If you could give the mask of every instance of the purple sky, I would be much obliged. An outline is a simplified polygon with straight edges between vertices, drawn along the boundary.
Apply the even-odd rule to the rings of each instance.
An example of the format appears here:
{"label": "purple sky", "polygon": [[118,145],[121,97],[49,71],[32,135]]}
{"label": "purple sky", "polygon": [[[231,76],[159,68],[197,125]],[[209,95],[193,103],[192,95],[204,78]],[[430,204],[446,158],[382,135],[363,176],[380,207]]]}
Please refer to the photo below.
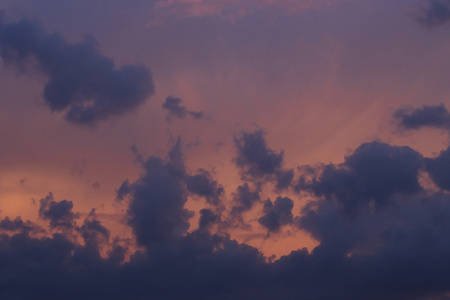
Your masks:
{"label": "purple sky", "polygon": [[154,0],[106,1],[95,0],[0,0],[0,91],[0,279],[0,299],[216,299],[450,299],[450,152],[449,147],[450,114],[447,110],[450,93],[450,0]]}

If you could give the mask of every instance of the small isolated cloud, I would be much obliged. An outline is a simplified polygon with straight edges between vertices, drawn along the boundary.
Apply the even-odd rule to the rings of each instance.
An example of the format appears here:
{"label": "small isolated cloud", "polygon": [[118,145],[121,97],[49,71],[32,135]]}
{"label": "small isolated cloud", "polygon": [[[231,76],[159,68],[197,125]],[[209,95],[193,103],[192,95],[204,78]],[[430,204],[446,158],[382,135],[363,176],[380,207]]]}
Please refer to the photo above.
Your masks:
{"label": "small isolated cloud", "polygon": [[93,125],[114,115],[120,115],[134,109],[143,103],[154,94],[154,85],[150,71],[145,66],[125,65],[117,69],[113,60],[105,56],[97,49],[95,40],[90,37],[79,43],[70,43],[59,33],[47,33],[40,23],[23,19],[15,23],[6,23],[0,17],[0,56],[6,64],[11,64],[22,70],[29,65],[36,67],[39,71],[48,77],[44,90],[44,100],[53,112],[65,112],[66,120],[78,124]]}
{"label": "small isolated cloud", "polygon": [[204,117],[203,112],[199,111],[199,112],[187,110],[185,106],[180,105],[182,101],[180,98],[170,96],[166,98],[166,99],[162,106],[162,107],[168,111],[167,121],[169,121],[174,117],[181,119],[185,118],[187,116],[191,116],[194,120],[201,119]]}
{"label": "small isolated cloud", "polygon": [[450,114],[446,108],[444,104],[434,106],[430,105],[426,105],[420,108],[415,109],[408,107],[404,107],[399,109],[394,112],[394,119],[399,124],[397,124],[400,128],[409,129],[413,129],[417,130],[423,127],[431,127],[450,130]]}
{"label": "small isolated cloud", "polygon": [[445,23],[450,20],[450,0],[430,0],[425,3],[425,5],[418,10],[416,17],[417,21],[424,26],[431,28]]}

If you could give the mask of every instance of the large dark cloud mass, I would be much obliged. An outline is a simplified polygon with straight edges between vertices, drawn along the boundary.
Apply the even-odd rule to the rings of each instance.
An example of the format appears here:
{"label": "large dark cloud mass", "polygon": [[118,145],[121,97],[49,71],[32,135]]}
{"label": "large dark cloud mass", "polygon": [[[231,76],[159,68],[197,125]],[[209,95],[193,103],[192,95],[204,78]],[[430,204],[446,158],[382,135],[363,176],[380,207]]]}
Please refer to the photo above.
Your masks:
{"label": "large dark cloud mass", "polygon": [[117,69],[113,60],[100,53],[96,47],[95,41],[91,38],[79,43],[69,43],[60,33],[47,33],[38,22],[25,20],[14,23],[6,23],[0,18],[0,55],[5,63],[14,65],[22,69],[27,65],[33,65],[49,78],[44,90],[44,99],[52,111],[66,111],[65,117],[69,122],[92,125],[99,121],[131,110],[145,102],[147,98],[154,94],[154,86],[150,71],[142,66],[126,65]]}
{"label": "large dark cloud mass", "polygon": [[405,195],[418,193],[421,189],[418,179],[419,171],[422,167],[423,160],[421,155],[409,147],[398,147],[378,142],[364,143],[351,155],[345,158],[345,162],[340,165],[328,164],[315,171],[312,179],[302,175],[296,189],[309,191],[318,197],[323,197],[329,199],[336,199],[340,204],[345,215],[352,217],[361,209],[366,209],[372,206],[379,208],[389,205],[393,196],[398,194]]}
{"label": "large dark cloud mass", "polygon": [[[294,216],[294,200],[280,195],[275,201],[265,200],[258,222],[269,234],[278,232],[286,225],[293,225],[311,235],[320,244],[310,252],[301,248],[270,263],[256,248],[233,240],[226,233],[214,233],[211,226],[221,220],[210,200],[205,203],[211,207],[200,209],[199,229],[189,231],[192,213],[184,207],[190,194],[206,197],[216,195],[219,185],[205,170],[191,176],[184,165],[179,141],[169,152],[168,158],[150,157],[141,161],[142,173],[134,182],[126,181],[118,191],[121,201],[128,201],[127,219],[140,250],[133,250],[116,238],[112,239],[93,211],[79,224],[71,200],[56,201],[51,193],[40,201],[40,217],[49,223],[49,232],[26,220],[4,218],[0,223],[0,299],[217,299],[293,299],[375,299],[421,299],[449,299],[445,296],[450,287],[450,196],[442,190],[428,191],[418,181],[419,169],[428,172],[440,188],[447,189],[437,178],[445,180],[448,168],[436,169],[434,163],[445,166],[448,149],[435,159],[424,158],[410,147],[400,147],[376,142],[361,144],[342,164],[303,168],[297,188],[311,194],[310,201],[298,216]],[[229,214],[250,211],[261,199],[262,185],[251,186],[245,181],[236,192]]]}

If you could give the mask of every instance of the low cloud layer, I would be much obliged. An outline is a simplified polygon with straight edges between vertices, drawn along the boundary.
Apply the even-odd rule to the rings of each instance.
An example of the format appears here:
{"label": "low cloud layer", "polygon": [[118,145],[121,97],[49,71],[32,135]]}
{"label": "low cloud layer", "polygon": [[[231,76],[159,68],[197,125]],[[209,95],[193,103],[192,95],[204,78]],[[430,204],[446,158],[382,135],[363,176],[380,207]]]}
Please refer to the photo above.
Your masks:
{"label": "low cloud layer", "polygon": [[[265,200],[257,222],[271,235],[276,234],[286,226],[295,226],[309,234],[320,243],[310,252],[301,248],[270,263],[256,248],[233,240],[225,233],[215,233],[212,226],[220,221],[220,216],[209,208],[200,209],[199,228],[188,232],[192,213],[185,208],[189,192],[208,198],[218,186],[215,180],[204,172],[190,176],[184,165],[179,141],[170,151],[167,158],[149,157],[141,161],[142,173],[134,182],[125,181],[118,191],[128,203],[127,218],[140,250],[132,250],[115,238],[111,241],[110,232],[100,223],[93,210],[79,226],[78,214],[72,211],[72,201],[56,201],[51,193],[40,201],[40,215],[48,224],[49,234],[44,235],[36,224],[7,218],[0,221],[0,246],[1,268],[0,297],[7,299],[112,299],[248,299],[362,299],[446,299],[445,294],[450,288],[450,264],[448,260],[450,225],[450,197],[442,191],[426,191],[417,180],[419,168],[426,170],[436,177],[442,177],[441,171],[435,171],[432,164],[411,148],[394,146],[377,142],[362,144],[339,165],[325,165],[317,169],[309,167],[310,182],[300,175],[300,188],[313,196],[299,216],[293,209],[295,199],[278,196],[275,201]],[[261,190],[252,188],[246,183],[238,188],[234,201],[240,205],[240,212],[249,211],[260,199]],[[446,150],[435,160],[447,157]]]}
{"label": "low cloud layer", "polygon": [[144,103],[148,98],[154,94],[154,85],[150,71],[145,66],[125,65],[117,69],[112,59],[105,56],[97,49],[95,40],[88,38],[82,42],[76,43],[69,43],[60,33],[49,33],[45,31],[41,24],[35,21],[21,20],[15,23],[6,23],[1,17],[0,22],[0,54],[5,64],[13,65],[22,70],[26,70],[31,65],[48,78],[44,91],[44,98],[46,103],[52,111],[65,112],[66,120],[78,124],[93,125],[99,121],[131,111]]}

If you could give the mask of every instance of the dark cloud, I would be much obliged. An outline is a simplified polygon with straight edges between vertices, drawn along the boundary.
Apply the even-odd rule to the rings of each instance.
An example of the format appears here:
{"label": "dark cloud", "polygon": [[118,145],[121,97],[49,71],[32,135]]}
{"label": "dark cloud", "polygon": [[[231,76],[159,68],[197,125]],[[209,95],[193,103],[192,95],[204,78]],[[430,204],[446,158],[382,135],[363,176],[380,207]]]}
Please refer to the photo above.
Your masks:
{"label": "dark cloud", "polygon": [[273,182],[275,186],[275,191],[278,192],[287,189],[291,186],[294,175],[294,170],[289,170],[283,169],[283,151],[277,153],[268,147],[265,140],[263,130],[259,130],[252,132],[246,132],[244,131],[234,136],[234,140],[237,151],[237,155],[233,160],[242,171],[241,176],[243,180],[249,180],[259,184],[263,184],[269,182]]}
{"label": "dark cloud", "polygon": [[[444,299],[450,285],[450,199],[448,194],[425,191],[417,185],[417,171],[422,161],[420,154],[407,147],[400,147],[374,142],[362,145],[346,158],[342,165],[328,165],[321,169],[308,168],[316,182],[302,182],[315,196],[295,220],[297,225],[320,243],[310,252],[303,248],[270,262],[255,248],[230,239],[228,235],[210,233],[211,226],[220,222],[219,216],[209,208],[200,210],[199,230],[187,231],[190,214],[185,208],[188,191],[179,143],[172,149],[168,159],[150,157],[142,162],[143,173],[136,181],[127,183],[129,202],[128,219],[140,247],[125,262],[126,247],[110,241],[110,232],[99,222],[93,210],[80,226],[73,225],[74,232],[61,231],[50,236],[33,237],[19,219],[0,222],[6,228],[13,228],[10,234],[0,234],[0,299],[155,299],[160,300],[197,299],[201,300],[286,299],[339,299],[407,300]],[[264,216],[257,220],[272,233],[293,221],[291,199],[279,197],[273,202],[264,202]],[[51,194],[42,200],[41,213],[51,223],[74,215],[70,201],[55,202]],[[384,205],[382,210],[361,209],[351,219],[342,214],[342,198],[344,194],[367,203],[369,198],[376,206],[380,198],[389,198],[390,205]],[[233,198],[242,213],[250,209],[260,200],[260,186],[251,188],[246,182],[238,188]],[[70,236],[77,232],[85,241],[81,244]],[[101,250],[109,246],[106,254]]]}
{"label": "dark cloud", "polygon": [[261,188],[262,187],[258,186],[252,189],[247,182],[239,186],[233,196],[233,200],[235,204],[232,208],[230,213],[232,220],[229,222],[233,223],[237,221],[240,226],[244,222],[242,214],[245,212],[249,211],[253,208],[254,204],[261,201],[260,196]]}
{"label": "dark cloud", "polygon": [[188,191],[190,192],[206,198],[207,202],[215,206],[219,205],[221,201],[220,198],[223,194],[224,190],[222,186],[218,184],[206,170],[200,169],[198,174],[194,175],[186,175],[186,183]]}
{"label": "dark cloud", "polygon": [[24,222],[21,218],[22,217],[16,217],[13,221],[12,219],[11,221],[9,217],[6,217],[6,218],[0,221],[0,230],[9,231],[20,231],[29,232],[35,229],[36,225],[29,221]]}
{"label": "dark cloud", "polygon": [[105,228],[97,218],[96,219],[95,209],[92,209],[88,216],[84,221],[82,226],[78,229],[81,234],[86,244],[95,245],[97,248],[99,243],[98,240],[102,238],[107,240],[110,235],[109,230]]}
{"label": "dark cloud", "polygon": [[73,229],[75,226],[75,220],[79,218],[78,214],[72,212],[73,205],[72,201],[65,200],[59,201],[55,201],[52,193],[48,193],[50,194],[40,200],[39,216],[44,220],[50,221],[50,227],[54,229],[58,228],[63,229]]}
{"label": "dark cloud", "polygon": [[292,212],[293,206],[293,202],[290,198],[284,197],[277,197],[274,203],[270,200],[264,201],[263,211],[264,215],[258,219],[259,224],[260,224],[268,230],[268,233],[275,233],[280,231],[282,226],[290,224],[293,222],[293,216]]}
{"label": "dark cloud", "polygon": [[209,209],[202,209],[201,211],[200,209],[199,228],[203,229],[204,228],[209,228],[210,226],[218,221],[219,221],[219,216],[218,216],[215,214]]}
{"label": "dark cloud", "polygon": [[89,38],[79,43],[69,43],[60,33],[47,33],[39,23],[34,21],[22,20],[16,23],[5,23],[2,17],[0,21],[0,54],[4,62],[13,64],[22,69],[27,65],[35,65],[37,69],[48,77],[44,92],[44,99],[52,111],[66,111],[65,117],[69,122],[92,125],[101,120],[130,111],[142,104],[155,92],[151,72],[143,66],[126,65],[117,69],[113,60],[100,53],[93,38]]}
{"label": "dark cloud", "polygon": [[419,129],[423,127],[432,127],[444,129],[450,129],[450,115],[449,113],[443,104],[436,106],[430,106],[426,105],[419,109],[405,108],[398,109],[394,114],[394,118],[399,122],[399,126],[408,129]]}
{"label": "dark cloud", "polygon": [[185,118],[188,114],[190,116],[195,120],[200,119],[204,117],[203,112],[199,112],[191,111],[187,110],[186,107],[180,105],[182,101],[180,98],[170,96],[166,98],[166,99],[162,106],[162,107],[168,111],[167,121],[171,121],[171,117],[175,117],[181,119]]}
{"label": "dark cloud", "polygon": [[144,172],[138,180],[128,186],[129,192],[131,198],[128,210],[128,223],[132,228],[138,243],[147,246],[160,243],[165,243],[180,239],[186,232],[189,227],[189,219],[193,214],[184,208],[187,199],[187,191],[184,184],[184,168],[180,148],[180,139],[169,153],[169,160],[165,161],[156,157],[150,157],[143,164]]}
{"label": "dark cloud", "polygon": [[[434,194],[428,197],[414,196],[396,198],[395,205],[378,212],[366,211],[351,220],[343,217],[336,202],[323,201],[315,202],[304,210],[305,215],[299,219],[299,226],[310,233],[321,243],[309,256],[304,253],[292,254],[276,263],[291,264],[292,269],[310,263],[320,271],[312,271],[306,281],[312,284],[318,280],[327,286],[327,290],[317,299],[326,299],[332,289],[338,299],[445,299],[446,281],[450,276],[450,272],[442,264],[446,265],[450,263],[446,252],[450,245],[450,241],[447,236],[450,229],[450,211],[448,195]],[[300,272],[293,276],[299,279]],[[312,293],[322,294],[319,290]],[[311,277],[316,277],[311,282]]]}
{"label": "dark cloud", "polygon": [[430,178],[441,188],[450,191],[450,147],[440,153],[438,157],[434,158],[426,158],[425,160],[426,170],[430,176]]}
{"label": "dark cloud", "polygon": [[282,170],[277,172],[276,175],[276,184],[275,189],[278,191],[280,191],[288,188],[291,184],[293,180],[294,176],[294,170],[290,169],[292,170]]}
{"label": "dark cloud", "polygon": [[120,201],[124,200],[126,196],[130,194],[131,190],[130,189],[130,184],[128,180],[128,179],[123,182],[116,192],[116,199]]}
{"label": "dark cloud", "polygon": [[428,0],[425,6],[423,7],[417,12],[416,19],[423,25],[430,28],[446,23],[450,18],[450,0]]}
{"label": "dark cloud", "polygon": [[328,164],[316,170],[317,174],[312,176],[312,179],[306,180],[305,178],[312,175],[301,176],[297,189],[309,191],[317,196],[329,199],[336,198],[341,205],[343,213],[348,216],[353,216],[361,209],[369,209],[372,205],[377,209],[387,206],[394,195],[399,194],[413,194],[418,192],[422,189],[418,181],[418,175],[423,163],[423,158],[419,153],[406,146],[399,147],[377,142],[361,144],[351,155],[346,157],[344,163],[340,165]]}
{"label": "dark cloud", "polygon": [[254,132],[242,132],[234,137],[234,141],[238,152],[235,161],[238,166],[243,169],[245,175],[248,175],[254,178],[262,178],[266,176],[274,174],[281,169],[283,158],[283,152],[276,153],[271,149],[267,147],[262,129]]}

